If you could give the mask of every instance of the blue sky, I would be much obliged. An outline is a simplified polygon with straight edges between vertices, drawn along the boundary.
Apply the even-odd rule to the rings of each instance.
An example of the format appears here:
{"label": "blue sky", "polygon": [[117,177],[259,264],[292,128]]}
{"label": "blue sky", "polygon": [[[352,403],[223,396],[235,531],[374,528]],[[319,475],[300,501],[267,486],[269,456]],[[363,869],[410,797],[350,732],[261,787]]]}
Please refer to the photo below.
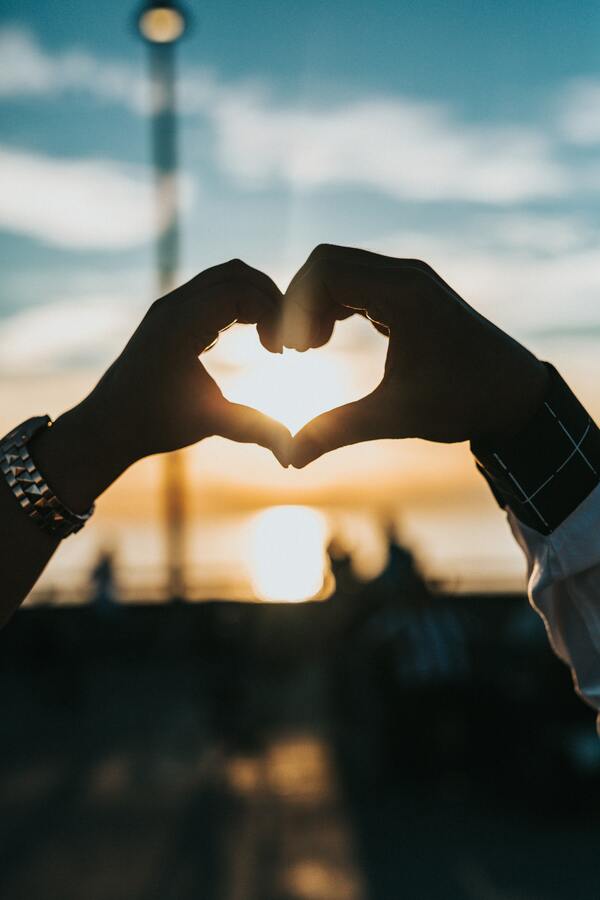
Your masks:
{"label": "blue sky", "polygon": [[[236,255],[270,271],[282,284],[318,241],[360,244],[394,254],[424,256],[476,305],[511,330],[533,341],[589,340],[600,333],[597,297],[600,286],[600,10],[597,3],[479,2],[220,2],[190,3],[194,25],[181,47],[181,149],[184,204],[182,276]],[[0,259],[0,370],[6,376],[28,365],[57,368],[100,361],[112,353],[153,295],[151,188],[144,50],[133,29],[134,4],[106,0],[102,4],[4,0],[0,17]],[[36,346],[50,332],[53,344],[40,356]],[[74,334],[65,335],[64,321],[73,321]]]}

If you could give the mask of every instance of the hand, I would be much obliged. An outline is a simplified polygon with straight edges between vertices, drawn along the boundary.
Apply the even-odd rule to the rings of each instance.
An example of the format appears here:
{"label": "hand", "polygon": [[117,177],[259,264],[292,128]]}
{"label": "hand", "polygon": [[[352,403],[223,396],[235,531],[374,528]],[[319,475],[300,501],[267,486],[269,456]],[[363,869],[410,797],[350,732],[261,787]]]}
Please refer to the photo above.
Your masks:
{"label": "hand", "polygon": [[287,428],[254,409],[228,402],[197,357],[217,340],[219,333],[234,323],[262,323],[263,319],[272,320],[281,303],[281,293],[270,278],[236,259],[208,270],[154,303],[119,357],[84,401],[57,421],[54,427],[40,437],[35,449],[50,476],[53,472],[53,486],[67,505],[84,509],[129,465],[147,455],[179,449],[214,434],[238,441],[256,443],[271,450],[282,465],[288,466],[291,436]]}
{"label": "hand", "polygon": [[489,439],[517,431],[537,408],[545,392],[546,368],[530,352],[471,308],[425,262],[387,257],[356,249],[324,245],[317,247],[289,285],[285,295],[282,328],[282,344],[301,350],[319,346],[329,340],[335,321],[359,311],[390,336],[383,380],[370,395],[312,419],[294,438],[291,463],[299,469],[325,453],[341,446],[381,438],[418,437],[441,442],[455,442],[470,439]]}

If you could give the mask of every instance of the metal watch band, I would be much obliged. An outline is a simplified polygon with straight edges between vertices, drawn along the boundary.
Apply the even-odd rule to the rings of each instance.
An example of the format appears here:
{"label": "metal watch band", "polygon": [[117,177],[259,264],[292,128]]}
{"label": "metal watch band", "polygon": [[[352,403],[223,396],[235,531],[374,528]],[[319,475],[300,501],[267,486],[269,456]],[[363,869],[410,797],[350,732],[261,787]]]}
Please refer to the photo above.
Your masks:
{"label": "metal watch band", "polygon": [[0,468],[14,496],[25,513],[45,532],[56,538],[63,539],[83,528],[94,512],[94,505],[83,515],[76,514],[63,504],[56,496],[37,467],[29,452],[28,443],[39,432],[52,426],[52,421],[49,416],[39,416],[27,420],[7,434],[0,442]]}

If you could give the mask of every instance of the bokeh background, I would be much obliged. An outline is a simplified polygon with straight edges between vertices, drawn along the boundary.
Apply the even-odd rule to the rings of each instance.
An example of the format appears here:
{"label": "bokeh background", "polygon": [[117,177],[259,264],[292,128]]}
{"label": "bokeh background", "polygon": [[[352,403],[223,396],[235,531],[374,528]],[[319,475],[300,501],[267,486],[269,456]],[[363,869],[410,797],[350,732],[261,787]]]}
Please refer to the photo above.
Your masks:
{"label": "bokeh background", "polygon": [[[180,541],[186,603],[171,603],[163,460],[149,459],[130,470],[101,498],[90,526],[62,546],[25,606],[2,636],[4,863],[0,870],[0,894],[14,898],[316,898],[591,898],[600,761],[591,713],[573,696],[568,674],[551,656],[542,627],[524,600],[524,561],[465,446],[442,447],[417,441],[381,442],[336,451],[301,472],[282,470],[266,451],[213,438],[185,452],[181,460],[185,505]],[[150,125],[158,110],[133,1],[3,0],[0,20],[0,431],[33,414],[59,415],[91,389],[157,295],[156,244],[179,221],[178,281],[235,256],[269,273],[283,288],[317,242],[357,245],[392,255],[423,257],[474,306],[558,367],[596,418],[600,413],[600,9],[593,2],[334,2],[187,2],[188,27],[176,50],[177,208],[166,179],[158,217]],[[297,429],[314,414],[368,392],[380,380],[386,341],[356,317],[338,325],[329,346],[307,354],[268,355],[250,327],[233,328],[205,358],[229,398],[254,405]]]}

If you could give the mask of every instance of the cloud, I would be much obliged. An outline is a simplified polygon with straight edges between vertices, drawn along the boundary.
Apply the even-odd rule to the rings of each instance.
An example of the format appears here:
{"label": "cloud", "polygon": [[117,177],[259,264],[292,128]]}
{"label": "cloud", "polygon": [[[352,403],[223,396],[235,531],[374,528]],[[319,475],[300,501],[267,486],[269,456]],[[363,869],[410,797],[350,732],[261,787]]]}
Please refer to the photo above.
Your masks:
{"label": "cloud", "polygon": [[591,78],[573,80],[564,90],[560,96],[558,106],[558,121],[559,131],[566,140],[574,144],[582,146],[592,146],[600,143],[600,80]]}
{"label": "cloud", "polygon": [[[158,230],[166,227],[172,218],[173,208],[166,205],[162,221],[157,220],[153,186],[149,170],[144,167],[133,167],[101,159],[59,159],[0,146],[0,228],[41,240],[49,244],[76,249],[122,249],[142,244],[154,237]],[[185,195],[187,204],[192,201],[193,185],[190,179],[185,179]],[[167,178],[163,188],[170,197]]]}
{"label": "cloud", "polygon": [[[86,51],[77,49],[54,54],[47,52],[30,32],[17,26],[0,30],[0,98],[58,95],[71,92],[87,94],[102,102],[110,102],[121,105],[140,115],[146,115],[164,106],[166,99],[160,92],[159,87],[148,79],[144,68],[125,62],[101,59]],[[178,80],[178,93],[182,106],[188,113],[204,109],[217,87],[211,74],[206,70],[194,69],[189,77],[185,75]]]}
{"label": "cloud", "polygon": [[105,363],[117,353],[136,323],[137,309],[133,308],[127,297],[91,296],[73,301],[57,301],[22,311],[0,321],[0,372],[5,375],[36,374],[52,372],[65,367]]}
{"label": "cloud", "polygon": [[223,97],[213,116],[222,166],[251,185],[261,186],[273,181],[286,182],[300,188],[316,188],[334,184],[370,188],[398,198],[425,201],[458,200],[497,204],[564,195],[571,187],[567,171],[552,158],[552,145],[539,131],[511,126],[470,125],[455,119],[443,105],[404,98],[366,100],[331,108],[277,108],[263,95],[246,92],[241,96]]}
{"label": "cloud", "polygon": [[71,91],[79,91],[93,94],[97,98],[120,103],[140,113],[148,111],[151,105],[150,91],[143,71],[137,72],[130,64],[113,62],[107,63],[86,52],[74,50],[56,54],[47,53],[29,32],[17,26],[0,30],[0,58],[2,62],[0,69],[0,97],[10,98],[31,95],[48,95]]}
{"label": "cloud", "polygon": [[[598,301],[600,294],[600,241],[588,235],[585,225],[574,220],[571,224],[571,240],[552,252],[540,253],[539,245],[528,246],[501,239],[502,231],[498,217],[477,217],[451,232],[439,230],[401,231],[368,241],[368,249],[395,256],[423,258],[433,266],[467,301],[506,330],[522,339],[536,339],[546,335],[555,341],[573,337],[573,323],[580,325],[580,337],[589,331],[590,336],[596,337],[600,320]],[[539,216],[539,233],[552,232],[552,217]],[[559,216],[555,222],[557,232],[568,230],[567,219]],[[504,235],[508,234],[512,217],[507,214]],[[528,228],[535,229],[535,216],[528,218]],[[578,232],[581,240],[573,239]]]}
{"label": "cloud", "polygon": [[546,215],[520,211],[490,214],[473,220],[473,238],[501,250],[511,249],[520,254],[530,255],[552,256],[591,245],[596,246],[597,238],[597,229],[593,228],[590,223],[578,217],[567,215]]}
{"label": "cloud", "polygon": [[[510,125],[473,124],[462,121],[445,104],[406,97],[366,97],[346,104],[321,107],[297,104],[277,105],[267,89],[244,83],[228,85],[208,70],[189,67],[182,72],[178,82],[179,109],[186,117],[201,116],[214,128],[219,165],[247,187],[262,187],[278,183],[304,190],[334,185],[352,186],[381,192],[396,198],[423,201],[462,201],[502,205],[539,198],[563,196],[572,188],[569,172],[554,158],[552,142],[539,128]],[[84,51],[69,51],[54,55],[47,53],[29,33],[15,28],[0,32],[0,97],[82,91],[102,100],[122,104],[138,114],[146,114],[165,100],[151,91],[143,72],[130,64],[101,60]]]}

